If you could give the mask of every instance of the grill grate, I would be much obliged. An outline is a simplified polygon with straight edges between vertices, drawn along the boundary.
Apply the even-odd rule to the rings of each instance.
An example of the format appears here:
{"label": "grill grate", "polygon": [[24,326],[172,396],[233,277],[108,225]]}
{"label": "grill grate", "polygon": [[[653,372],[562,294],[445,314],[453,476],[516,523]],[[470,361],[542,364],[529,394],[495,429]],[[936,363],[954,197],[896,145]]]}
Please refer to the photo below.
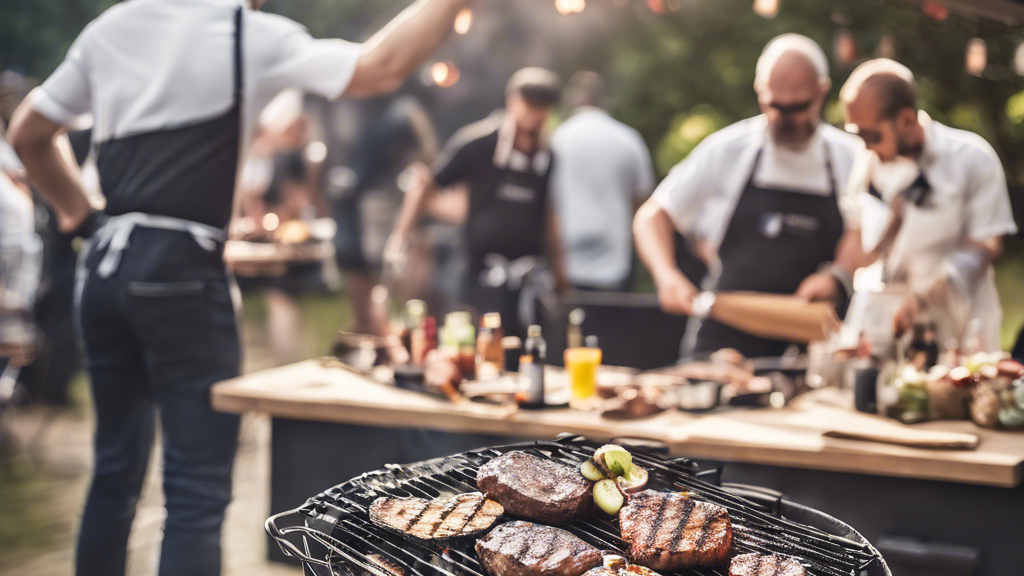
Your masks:
{"label": "grill grate", "polygon": [[[367,507],[380,496],[438,498],[476,491],[477,469],[495,456],[518,449],[576,466],[592,456],[598,445],[580,438],[486,448],[408,466],[389,465],[383,469],[361,475],[309,499],[301,508],[269,518],[266,528],[288,554],[302,559],[318,574],[393,576],[370,561],[373,554],[403,568],[411,576],[486,576],[477,559],[472,538],[457,539],[441,543],[430,543],[396,535],[370,522]],[[780,553],[799,557],[812,576],[853,576],[888,573],[880,554],[850,529],[844,538],[769,512],[765,507],[697,478],[695,464],[685,459],[669,460],[637,448],[630,448],[636,462],[650,471],[649,488],[660,491],[690,491],[695,498],[726,507],[734,529],[734,552]],[[620,538],[617,521],[588,517],[566,529],[600,549],[621,553],[626,547]],[[725,572],[705,568],[662,573],[666,576],[687,575],[724,576]],[[289,515],[303,524],[280,529],[276,524]],[[300,550],[287,538],[292,534],[302,534],[304,550]]]}

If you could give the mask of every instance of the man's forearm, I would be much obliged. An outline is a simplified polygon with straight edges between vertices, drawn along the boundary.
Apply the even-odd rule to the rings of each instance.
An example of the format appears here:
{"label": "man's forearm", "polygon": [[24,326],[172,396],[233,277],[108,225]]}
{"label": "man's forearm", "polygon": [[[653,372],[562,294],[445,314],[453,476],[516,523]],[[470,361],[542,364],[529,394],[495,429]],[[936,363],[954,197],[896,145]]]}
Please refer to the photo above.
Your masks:
{"label": "man's forearm", "polygon": [[550,264],[552,272],[555,277],[558,289],[561,290],[568,288],[569,282],[562,243],[559,222],[557,216],[551,215],[548,219],[546,244],[547,246],[547,254]]}
{"label": "man's forearm", "polygon": [[418,182],[410,188],[405,198],[400,212],[394,227],[393,234],[403,238],[407,237],[423,212],[428,200],[435,192],[437,188],[433,181],[427,182]]}
{"label": "man's forearm", "polygon": [[[422,65],[447,37],[453,29],[455,17],[464,8],[471,4],[472,0],[419,0],[400,14],[366,43],[364,52],[348,95],[359,96],[372,95],[392,91],[398,88],[406,78]],[[359,77],[361,69],[375,71],[370,73],[379,78],[381,82],[362,82]]]}
{"label": "man's forearm", "polygon": [[15,113],[10,132],[12,143],[26,170],[29,180],[39,192],[57,211],[60,229],[64,232],[73,232],[93,211],[76,169],[71,166],[56,144],[62,128],[32,110],[29,103],[23,103]]}
{"label": "man's forearm", "polygon": [[661,207],[649,200],[640,208],[634,220],[634,239],[638,255],[641,260],[650,272],[656,283],[663,277],[673,274],[681,274],[676,261],[674,238],[674,227],[668,216]]}

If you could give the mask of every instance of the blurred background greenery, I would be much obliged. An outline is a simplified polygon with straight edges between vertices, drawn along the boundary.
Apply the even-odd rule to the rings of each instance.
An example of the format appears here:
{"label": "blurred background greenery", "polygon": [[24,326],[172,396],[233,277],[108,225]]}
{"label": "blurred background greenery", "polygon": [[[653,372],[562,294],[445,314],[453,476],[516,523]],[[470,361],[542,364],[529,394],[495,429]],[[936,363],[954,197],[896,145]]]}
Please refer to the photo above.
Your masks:
{"label": "blurred background greenery", "polygon": [[[842,122],[836,99],[839,87],[859,61],[883,55],[905,63],[916,73],[921,87],[923,108],[939,121],[982,134],[995,147],[1006,167],[1018,220],[1024,221],[1024,28],[948,10],[942,0],[543,0],[479,0],[469,32],[451,39],[436,58],[461,70],[459,80],[450,86],[437,86],[428,72],[410,82],[433,116],[443,138],[501,105],[504,83],[510,73],[523,65],[545,65],[567,76],[583,68],[604,73],[613,92],[611,108],[615,116],[641,131],[652,151],[658,171],[662,176],[710,132],[759,112],[752,86],[756,59],[766,42],[784,32],[799,32],[817,40],[831,57],[834,88],[825,114],[828,122]],[[0,0],[0,67],[13,69],[41,79],[55,68],[83,26],[116,0]],[[364,40],[412,0],[270,0],[263,9],[282,14],[306,25],[315,36]],[[1024,292],[1020,280],[1024,240],[1012,239],[997,272],[1007,316],[1003,342],[1009,345],[1024,321]],[[964,65],[969,43],[983,42],[988,55],[984,66],[970,74]]]}
{"label": "blurred background greenery", "polygon": [[[766,18],[754,12],[751,0],[588,0],[580,13],[559,14],[565,0],[480,0],[473,29],[464,37],[448,43],[473,47],[469,50],[452,45],[443,54],[462,68],[462,84],[472,85],[485,71],[534,64],[550,66],[566,75],[585,67],[606,74],[614,91],[613,113],[642,132],[655,154],[658,169],[663,175],[709,132],[758,112],[752,88],[755,60],[766,42],[780,33],[798,32],[815,39],[832,55],[834,86],[839,87],[857,62],[879,55],[892,57],[908,65],[919,76],[925,109],[942,122],[980,133],[996,147],[1013,182],[1024,181],[1024,80],[1014,69],[1014,58],[1024,37],[1024,28],[943,11],[941,2],[884,0],[772,0],[759,4],[778,7],[775,17]],[[83,26],[116,0],[5,0],[0,26],[0,65],[40,79],[53,71]],[[286,15],[306,25],[315,36],[361,40],[408,4],[410,0],[270,0],[264,9]],[[479,90],[467,115],[499,105],[503,81],[499,75]],[[974,37],[985,41],[989,65],[977,75],[965,71],[965,49]],[[440,128],[445,135],[471,119],[448,113]],[[837,123],[840,110],[830,105],[827,119]],[[440,96],[458,89],[435,87]],[[487,63],[481,70],[471,61]]]}

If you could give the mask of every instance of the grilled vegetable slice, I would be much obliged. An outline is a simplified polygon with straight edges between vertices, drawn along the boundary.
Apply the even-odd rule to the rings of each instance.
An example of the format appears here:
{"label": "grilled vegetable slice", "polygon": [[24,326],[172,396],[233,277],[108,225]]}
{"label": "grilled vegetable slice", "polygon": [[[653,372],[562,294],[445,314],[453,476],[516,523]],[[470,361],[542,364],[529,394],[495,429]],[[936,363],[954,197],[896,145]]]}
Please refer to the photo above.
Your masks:
{"label": "grilled vegetable slice", "polygon": [[580,469],[582,475],[589,481],[596,482],[604,479],[605,477],[603,473],[590,459],[582,463]]}
{"label": "grilled vegetable slice", "polygon": [[643,468],[634,464],[629,474],[616,478],[617,486],[626,494],[637,492],[645,488],[648,482],[649,476],[648,472]]}
{"label": "grilled vegetable slice", "polygon": [[608,514],[613,515],[617,514],[624,504],[624,496],[620,491],[615,481],[608,479],[604,479],[595,484],[593,490],[594,499],[597,504],[602,510]]}

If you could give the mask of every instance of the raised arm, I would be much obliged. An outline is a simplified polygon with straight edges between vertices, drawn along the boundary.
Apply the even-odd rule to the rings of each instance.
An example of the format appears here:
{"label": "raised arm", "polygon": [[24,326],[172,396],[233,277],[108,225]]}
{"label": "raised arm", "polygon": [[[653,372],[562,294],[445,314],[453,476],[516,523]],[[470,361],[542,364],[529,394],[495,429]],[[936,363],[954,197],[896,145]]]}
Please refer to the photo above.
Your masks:
{"label": "raised arm", "polygon": [[675,314],[689,315],[693,314],[693,301],[697,294],[697,289],[686,277],[679,268],[676,262],[674,239],[675,228],[667,212],[656,200],[652,199],[643,204],[635,216],[633,228],[637,254],[650,272],[657,286],[659,302],[664,311]]}
{"label": "raised arm", "polygon": [[447,37],[453,29],[455,17],[463,9],[472,4],[473,0],[418,0],[375,35],[364,46],[364,51],[345,94],[354,97],[369,97],[392,92],[398,89],[409,75],[419,68]]}
{"label": "raised arm", "polygon": [[423,212],[428,201],[437,191],[438,187],[430,170],[425,164],[417,164],[412,168],[415,172],[415,177],[409,189],[403,202],[402,207],[391,234],[386,244],[384,252],[384,258],[387,263],[395,264],[404,259],[407,245],[414,226]]}
{"label": "raised arm", "polygon": [[74,232],[86,221],[93,211],[76,169],[72,167],[58,145],[58,139],[64,130],[61,126],[35,111],[27,100],[17,110],[12,119],[9,135],[10,141],[25,167],[30,181],[40,193],[54,208],[57,214],[59,230],[66,233]]}

